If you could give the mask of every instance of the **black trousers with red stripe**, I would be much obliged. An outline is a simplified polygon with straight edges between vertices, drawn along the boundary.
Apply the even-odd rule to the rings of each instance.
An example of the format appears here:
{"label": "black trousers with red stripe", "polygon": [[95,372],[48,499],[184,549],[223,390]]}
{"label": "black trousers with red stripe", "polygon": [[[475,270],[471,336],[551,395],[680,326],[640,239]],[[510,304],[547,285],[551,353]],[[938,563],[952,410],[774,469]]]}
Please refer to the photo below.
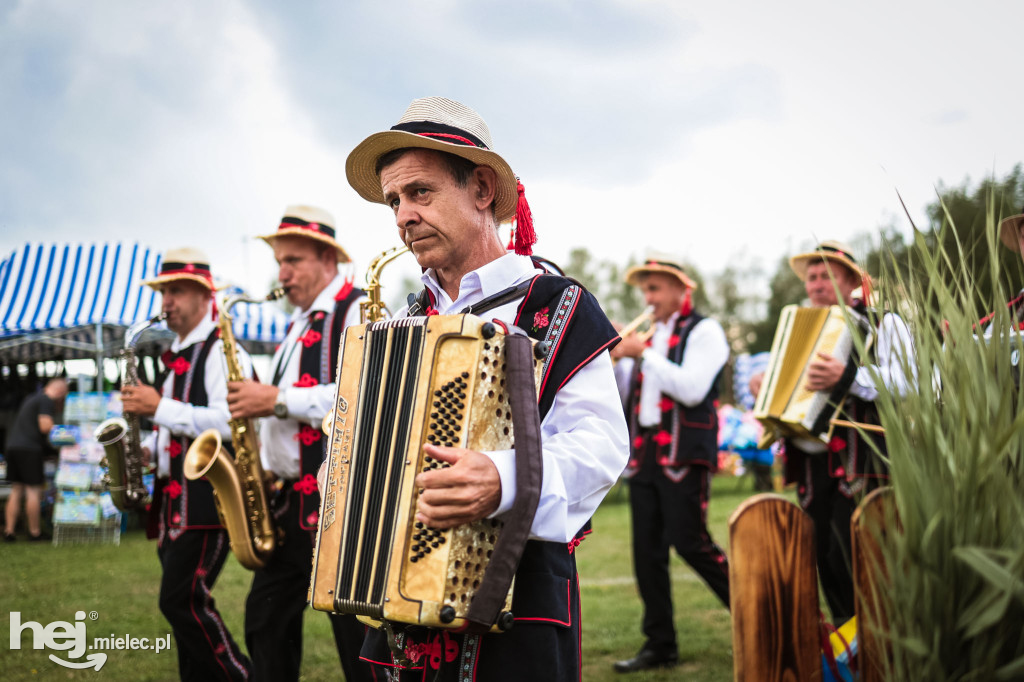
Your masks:
{"label": "black trousers with red stripe", "polygon": [[226,530],[184,530],[175,539],[165,530],[157,551],[163,569],[159,599],[160,609],[172,628],[176,644],[181,680],[247,680],[251,678],[251,662],[239,649],[217,611],[211,591],[229,553],[229,545]]}
{"label": "black trousers with red stripe", "polygon": [[728,564],[725,554],[711,539],[706,523],[707,506],[709,501],[711,473],[706,467],[692,466],[687,468],[681,480],[677,482],[667,477],[651,453],[645,460],[640,470],[630,482],[634,569],[640,594],[644,604],[643,630],[646,640],[644,647],[660,654],[669,654],[678,651],[674,625],[669,566],[670,548],[674,548],[707,584],[728,609],[729,603]]}
{"label": "black trousers with red stripe", "polygon": [[[265,566],[255,571],[246,604],[245,633],[247,647],[253,658],[256,681],[285,682],[299,679],[302,656],[303,615],[306,608],[314,545],[314,532],[300,528],[299,493],[288,486],[271,504],[277,525],[284,537]],[[375,679],[368,665],[359,659],[359,652],[364,640],[366,628],[353,616],[325,615],[329,616],[344,678],[348,682],[358,682]]]}

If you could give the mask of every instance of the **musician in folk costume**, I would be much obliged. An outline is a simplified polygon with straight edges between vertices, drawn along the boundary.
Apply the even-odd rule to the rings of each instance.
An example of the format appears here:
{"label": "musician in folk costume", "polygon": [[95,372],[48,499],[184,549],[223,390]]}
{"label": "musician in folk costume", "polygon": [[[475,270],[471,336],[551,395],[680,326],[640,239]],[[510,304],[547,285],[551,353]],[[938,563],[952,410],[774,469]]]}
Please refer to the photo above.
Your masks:
{"label": "musician in folk costume", "polygon": [[[160,391],[145,385],[122,387],[122,402],[124,411],[151,418],[157,429],[143,444],[143,451],[157,460],[156,480],[148,531],[157,541],[162,570],[159,600],[160,609],[171,626],[176,642],[181,680],[250,680],[251,661],[240,651],[217,610],[210,592],[230,552],[227,531],[221,526],[209,481],[186,479],[183,463],[192,440],[206,429],[218,429],[229,453],[231,438],[227,400],[227,367],[219,335],[212,274],[207,257],[195,248],[170,249],[164,256],[157,278],[144,282],[161,293],[167,327],[177,335],[162,359],[164,373]],[[246,373],[252,372],[248,355],[239,348],[240,360]]]}
{"label": "musician in folk costume", "polygon": [[[860,424],[876,425],[880,423],[874,401],[878,395],[877,380],[888,390],[904,396],[909,387],[904,367],[912,367],[912,339],[906,323],[895,313],[870,310],[864,300],[870,290],[870,277],[857,263],[849,247],[837,241],[822,241],[814,251],[793,256],[789,265],[804,283],[811,307],[842,306],[856,322],[865,338],[874,337],[866,357],[857,359],[855,350],[847,364],[821,352],[809,365],[807,390],[828,392],[832,407],[843,401],[842,419]],[[843,623],[855,614],[852,572],[850,518],[863,495],[888,480],[888,469],[873,447],[885,452],[884,437],[876,432],[836,426],[828,443],[818,439],[788,438],[783,441],[786,483],[796,483],[799,502],[814,522],[819,579],[835,623]],[[823,435],[827,431],[829,414],[823,414],[816,426]]]}
{"label": "musician in folk costume", "polygon": [[[284,342],[279,346],[272,361],[269,383],[233,382],[228,385],[228,402],[233,418],[265,417],[261,423],[261,463],[273,480],[269,503],[282,539],[264,567],[255,570],[246,606],[246,643],[253,660],[256,679],[276,682],[298,679],[302,656],[303,613],[306,607],[312,554],[320,501],[315,476],[325,455],[325,441],[320,424],[333,404],[338,345],[343,329],[360,321],[360,302],[367,298],[339,269],[338,264],[351,262],[347,252],[337,240],[334,219],[327,211],[307,205],[288,206],[275,233],[261,237],[272,249],[279,268],[278,279],[294,309]],[[345,678],[350,682],[369,678],[369,669],[357,659],[364,628],[354,617],[329,616]]]}
{"label": "musician in folk costume", "polygon": [[[392,208],[401,240],[409,246],[421,267],[424,288],[414,304],[399,315],[457,314],[465,311],[519,327],[535,340],[549,342],[539,399],[543,467],[539,502],[515,576],[512,629],[499,634],[463,634],[414,626],[400,627],[392,650],[383,631],[369,630],[362,656],[390,680],[575,680],[580,678],[580,600],[574,553],[588,527],[589,519],[622,470],[627,456],[627,434],[623,416],[616,404],[617,393],[608,350],[619,338],[591,294],[573,281],[550,273],[529,258],[535,238],[523,188],[504,159],[494,150],[487,124],[466,105],[436,96],[414,100],[395,127],[368,137],[349,154],[346,166],[348,181],[363,198]],[[415,484],[422,489],[416,519],[432,528],[444,529],[484,518],[505,518],[517,496],[514,451],[481,452],[425,444],[424,453],[452,466],[419,474]],[[507,251],[498,234],[497,225],[516,216],[514,253]]]}
{"label": "musician in folk costume", "polygon": [[[1003,244],[1012,251],[1021,253],[1024,258],[1023,244],[1024,246],[1024,208],[1020,214],[1011,216],[1001,221],[1000,226],[1000,238]],[[1013,321],[1019,326],[1024,322],[1024,289],[1016,297],[1007,303]],[[981,321],[981,325],[989,331],[990,324],[994,315],[990,315]]]}
{"label": "musician in folk costume", "polygon": [[667,259],[652,259],[627,271],[626,282],[641,289],[647,305],[653,307],[653,334],[646,341],[635,332],[627,335],[611,354],[620,359],[615,368],[632,437],[629,463],[624,476],[629,478],[634,569],[644,608],[642,629],[646,639],[636,657],[614,663],[618,673],[675,665],[678,661],[669,572],[670,546],[696,571],[728,609],[729,603],[728,563],[724,552],[713,542],[706,524],[712,474],[717,470],[718,436],[717,398],[720,374],[729,357],[729,345],[720,323],[693,310],[692,293],[696,286],[679,264]]}

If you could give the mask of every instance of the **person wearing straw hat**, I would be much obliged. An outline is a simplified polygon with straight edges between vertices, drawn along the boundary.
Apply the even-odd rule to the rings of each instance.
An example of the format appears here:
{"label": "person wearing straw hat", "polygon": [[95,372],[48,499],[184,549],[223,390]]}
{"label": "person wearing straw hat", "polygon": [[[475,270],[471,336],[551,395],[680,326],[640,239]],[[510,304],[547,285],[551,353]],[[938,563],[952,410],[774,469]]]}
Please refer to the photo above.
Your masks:
{"label": "person wearing straw hat", "polygon": [[[339,271],[339,263],[350,263],[349,255],[338,241],[334,219],[326,210],[306,205],[288,205],[275,232],[258,237],[270,246],[278,265],[278,279],[294,309],[285,339],[274,355],[269,383],[233,382],[228,385],[228,402],[233,418],[263,418],[261,425],[261,459],[264,469],[274,477],[275,492],[269,501],[283,539],[264,567],[255,570],[246,605],[246,644],[252,657],[256,680],[298,680],[301,666],[303,621],[319,505],[315,475],[324,457],[326,443],[319,425],[333,406],[337,352],[342,331],[350,325],[360,323],[360,302],[367,299],[363,291],[352,286],[352,277]],[[364,629],[353,617],[329,616],[345,678],[351,682],[370,678],[368,667],[357,659]]]}
{"label": "person wearing straw hat", "polygon": [[711,478],[718,467],[718,418],[716,409],[720,376],[729,356],[729,345],[720,323],[693,310],[692,293],[697,286],[679,264],[667,258],[653,258],[628,270],[624,281],[640,289],[653,317],[652,335],[646,340],[633,331],[611,353],[619,360],[615,368],[632,437],[629,463],[623,476],[629,480],[634,570],[644,609],[642,624],[645,643],[633,658],[616,662],[613,669],[623,673],[677,665],[678,649],[674,625],[669,574],[670,546],[695,570],[728,609],[729,605],[728,563],[724,552],[715,544],[706,525]]}
{"label": "person wearing straw hat", "polygon": [[[880,378],[886,389],[904,395],[909,386],[903,367],[911,366],[912,340],[907,324],[895,313],[870,311],[865,300],[870,296],[870,277],[857,262],[851,249],[841,242],[830,240],[821,242],[813,251],[791,257],[790,267],[804,283],[811,307],[843,306],[866,337],[875,336],[866,358],[858,359],[855,352],[846,364],[824,353],[809,363],[807,390],[829,393],[829,404],[843,403],[843,419],[860,424],[876,425],[880,423],[874,401],[878,394],[876,377]],[[886,452],[883,436],[862,429],[837,426],[827,444],[817,439],[788,438],[783,441],[785,482],[796,484],[799,502],[814,522],[819,578],[835,624],[843,623],[855,614],[851,563],[850,518],[862,496],[888,479],[888,468],[873,448]]]}
{"label": "person wearing straw hat", "polygon": [[[423,290],[403,315],[474,313],[507,325],[517,325],[532,338],[550,343],[538,402],[543,466],[537,509],[529,523],[527,541],[516,571],[513,603],[514,627],[500,634],[455,633],[419,627],[401,627],[393,650],[382,631],[370,630],[361,653],[380,675],[392,680],[574,680],[580,678],[580,604],[574,552],[589,527],[589,519],[622,470],[627,458],[627,435],[608,352],[619,338],[592,295],[575,282],[548,272],[529,258],[536,238],[524,190],[506,160],[494,150],[489,128],[477,112],[458,102],[437,96],[414,100],[394,127],[367,137],[350,153],[345,167],[349,184],[365,199],[391,207],[401,240],[408,245],[422,268]],[[516,522],[508,513],[517,500],[514,452],[483,452],[425,445],[425,453],[452,466],[419,474],[417,521],[442,530],[486,517]],[[513,252],[507,251],[498,235],[497,225],[514,217]]]}
{"label": "person wearing straw hat", "polygon": [[[148,531],[157,541],[162,570],[159,605],[175,636],[181,680],[250,680],[252,664],[236,644],[213,602],[211,591],[230,551],[227,533],[220,523],[210,483],[206,479],[191,481],[185,477],[183,463],[192,439],[207,429],[217,428],[230,452],[231,435],[227,399],[227,369],[218,332],[213,280],[207,256],[195,248],[170,249],[164,256],[157,277],[143,282],[159,292],[167,327],[177,336],[161,359],[164,372],[160,390],[143,384],[122,386],[123,410],[152,419],[157,429],[143,444],[144,451],[157,457],[156,481]],[[240,348],[239,353],[244,369],[251,373],[250,357]]]}

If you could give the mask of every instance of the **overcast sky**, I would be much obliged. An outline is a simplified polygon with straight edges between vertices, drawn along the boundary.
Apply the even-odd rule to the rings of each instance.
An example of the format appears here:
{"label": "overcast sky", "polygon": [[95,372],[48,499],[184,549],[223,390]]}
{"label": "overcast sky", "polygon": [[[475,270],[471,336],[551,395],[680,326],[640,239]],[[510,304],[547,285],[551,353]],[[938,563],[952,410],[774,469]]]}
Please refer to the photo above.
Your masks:
{"label": "overcast sky", "polygon": [[560,261],[577,245],[617,262],[653,250],[678,254],[710,274],[732,261],[772,268],[779,256],[823,238],[844,238],[894,222],[902,227],[897,188],[919,224],[938,184],[1003,176],[1024,159],[1021,53],[1024,4],[1002,2],[895,2],[598,0],[318,2],[0,0],[0,255],[28,241],[132,240],[161,249],[193,244],[209,252],[217,275],[263,294],[275,272],[270,249],[252,236],[273,231],[287,203],[319,204],[337,217],[340,238],[361,270],[376,253],[398,242],[390,211],[360,199],[344,180],[344,158],[365,135],[391,127],[413,98],[438,94],[462,101],[483,114],[497,149],[523,179],[540,239],[536,252]]}

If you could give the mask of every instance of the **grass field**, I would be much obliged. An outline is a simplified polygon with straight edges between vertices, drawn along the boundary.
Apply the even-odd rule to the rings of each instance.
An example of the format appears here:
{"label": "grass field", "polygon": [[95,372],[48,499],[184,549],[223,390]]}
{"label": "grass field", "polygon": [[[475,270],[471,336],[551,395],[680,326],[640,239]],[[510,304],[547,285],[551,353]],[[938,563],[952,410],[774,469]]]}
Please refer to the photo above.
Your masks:
{"label": "grass field", "polygon": [[[19,542],[0,546],[0,679],[9,682],[24,680],[177,680],[176,654],[172,651],[108,651],[108,660],[101,670],[68,670],[48,660],[49,651],[31,649],[31,631],[24,631],[19,651],[9,647],[9,612],[20,612],[21,622],[75,621],[75,611],[90,613],[85,622],[88,638],[108,636],[163,637],[171,631],[157,609],[159,574],[155,543],[147,541],[140,530],[122,534],[120,545],[65,545]],[[612,671],[613,661],[632,656],[643,642],[640,630],[641,605],[634,584],[631,566],[627,491],[617,486],[594,517],[595,532],[577,549],[583,596],[583,637],[584,681],[593,682],[612,680],[644,682],[684,679],[700,682],[732,680],[730,618],[715,597],[677,556],[671,568],[682,666],[673,670],[620,676]],[[303,680],[341,680],[341,675],[326,615],[306,610]],[[233,635],[241,642],[244,603],[251,575],[230,557],[214,589],[217,605]],[[727,517],[751,491],[750,479],[719,478],[715,480],[709,512],[712,535],[721,546],[727,547]]]}

